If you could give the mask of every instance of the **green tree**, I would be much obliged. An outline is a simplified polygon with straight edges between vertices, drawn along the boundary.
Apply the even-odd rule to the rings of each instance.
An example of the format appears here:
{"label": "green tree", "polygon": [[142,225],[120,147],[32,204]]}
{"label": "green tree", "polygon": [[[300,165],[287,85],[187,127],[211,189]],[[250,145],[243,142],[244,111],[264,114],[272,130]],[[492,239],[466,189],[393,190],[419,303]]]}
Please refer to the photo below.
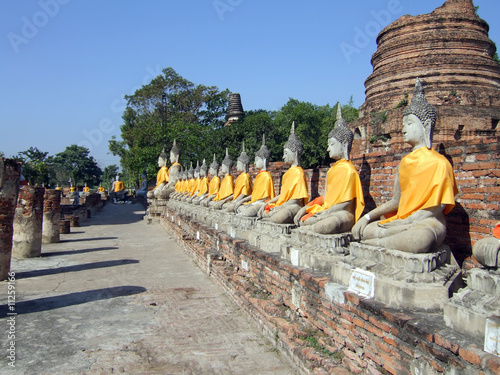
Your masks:
{"label": "green tree", "polygon": [[35,147],[31,147],[27,150],[19,152],[14,159],[22,162],[22,173],[30,185],[41,185],[49,183],[49,171],[50,165],[47,161],[48,152],[44,152]]}
{"label": "green tree", "polygon": [[114,180],[119,171],[119,167],[117,165],[113,164],[105,167],[103,172],[102,179],[103,184],[105,188],[109,191],[111,190],[112,186],[112,180]]}
{"label": "green tree", "polygon": [[69,146],[62,152],[55,155],[51,160],[57,173],[58,178],[57,179],[58,183],[65,183],[70,177],[73,185],[82,185],[86,183],[90,186],[94,186],[98,185],[102,174],[102,170],[98,166],[94,158],[88,154],[91,152],[86,148],[81,146],[75,145]]}

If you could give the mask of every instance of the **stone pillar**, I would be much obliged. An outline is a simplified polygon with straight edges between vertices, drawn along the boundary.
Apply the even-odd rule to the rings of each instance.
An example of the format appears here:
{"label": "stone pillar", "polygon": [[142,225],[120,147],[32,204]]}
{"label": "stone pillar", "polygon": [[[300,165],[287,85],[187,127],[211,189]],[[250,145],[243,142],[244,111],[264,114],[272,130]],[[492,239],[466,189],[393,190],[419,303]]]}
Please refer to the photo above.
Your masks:
{"label": "stone pillar", "polygon": [[41,255],[42,231],[43,205],[44,193],[45,189],[41,187],[21,186],[19,189],[18,201],[14,218],[14,225],[13,248],[12,255],[16,258],[24,258],[37,257]]}
{"label": "stone pillar", "polygon": [[59,190],[51,189],[46,189],[45,191],[43,207],[42,241],[44,243],[54,243],[59,242],[60,238],[59,233],[59,225],[61,213],[61,209],[60,205],[61,197]]}
{"label": "stone pillar", "polygon": [[14,215],[16,208],[19,185],[19,179],[21,171],[21,165],[13,160],[9,159],[0,158],[0,280],[6,280],[10,271],[10,267],[12,248]]}

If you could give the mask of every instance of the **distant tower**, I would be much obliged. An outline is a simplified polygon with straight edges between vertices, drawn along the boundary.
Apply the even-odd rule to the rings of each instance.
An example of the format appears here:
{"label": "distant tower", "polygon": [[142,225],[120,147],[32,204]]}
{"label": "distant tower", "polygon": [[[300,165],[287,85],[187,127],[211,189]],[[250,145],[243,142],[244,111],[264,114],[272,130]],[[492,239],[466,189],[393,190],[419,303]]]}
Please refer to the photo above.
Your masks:
{"label": "distant tower", "polygon": [[227,111],[226,118],[227,122],[225,124],[226,127],[232,123],[237,121],[244,116],[244,113],[241,101],[240,93],[230,93],[229,96]]}

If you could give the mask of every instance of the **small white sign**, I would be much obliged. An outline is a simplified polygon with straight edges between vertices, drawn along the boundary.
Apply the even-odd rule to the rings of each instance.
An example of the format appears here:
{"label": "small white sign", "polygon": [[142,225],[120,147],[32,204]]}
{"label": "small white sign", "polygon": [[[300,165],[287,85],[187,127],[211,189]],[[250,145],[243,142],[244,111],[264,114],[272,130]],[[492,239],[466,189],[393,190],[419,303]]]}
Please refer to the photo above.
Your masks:
{"label": "small white sign", "polygon": [[173,224],[174,220],[174,216],[171,217],[171,221]]}
{"label": "small white sign", "polygon": [[249,267],[248,262],[244,261],[246,260],[241,260],[241,268],[246,271],[248,272],[249,271]]}
{"label": "small white sign", "polygon": [[198,230],[196,236],[197,240],[201,239],[200,238],[200,233]]}
{"label": "small white sign", "polygon": [[216,222],[214,226],[216,231],[217,229],[218,231],[218,223]]}
{"label": "small white sign", "polygon": [[497,318],[487,318],[485,328],[485,336],[484,351],[495,355],[500,357],[500,346],[499,342],[500,326],[500,318],[496,317]]}
{"label": "small white sign", "polygon": [[231,225],[230,230],[230,236],[231,238],[235,238],[236,237],[235,234],[235,230]]}
{"label": "small white sign", "polygon": [[290,251],[290,260],[293,266],[299,266],[299,250],[297,249],[292,248]]}
{"label": "small white sign", "polygon": [[349,290],[363,297],[372,298],[374,294],[375,275],[371,272],[357,268],[352,271],[349,284]]}
{"label": "small white sign", "polygon": [[178,224],[180,227],[181,225],[181,221],[179,219]]}

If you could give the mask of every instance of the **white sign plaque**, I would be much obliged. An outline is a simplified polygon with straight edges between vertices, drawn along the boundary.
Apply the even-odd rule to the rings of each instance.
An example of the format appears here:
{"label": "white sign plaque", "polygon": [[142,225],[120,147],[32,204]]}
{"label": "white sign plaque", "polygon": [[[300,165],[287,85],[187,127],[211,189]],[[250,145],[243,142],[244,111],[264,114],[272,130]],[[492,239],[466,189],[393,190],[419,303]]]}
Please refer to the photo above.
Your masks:
{"label": "white sign plaque", "polygon": [[500,357],[500,346],[499,342],[500,326],[500,318],[496,317],[494,318],[487,318],[485,328],[485,336],[484,351],[495,355]]}
{"label": "white sign plaque", "polygon": [[242,259],[241,262],[241,268],[246,271],[249,271],[249,266],[247,261],[246,263],[246,261]]}
{"label": "white sign plaque", "polygon": [[215,226],[215,230],[218,230],[218,224],[216,221],[214,228]]}
{"label": "white sign plaque", "polygon": [[200,238],[200,233],[198,230],[196,236],[197,240],[201,239]]}
{"label": "white sign plaque", "polygon": [[371,272],[357,268],[352,271],[348,290],[353,292],[363,297],[372,298],[374,294],[375,275]]}
{"label": "white sign plaque", "polygon": [[290,251],[290,260],[293,266],[299,266],[299,250],[297,249],[292,248]]}

